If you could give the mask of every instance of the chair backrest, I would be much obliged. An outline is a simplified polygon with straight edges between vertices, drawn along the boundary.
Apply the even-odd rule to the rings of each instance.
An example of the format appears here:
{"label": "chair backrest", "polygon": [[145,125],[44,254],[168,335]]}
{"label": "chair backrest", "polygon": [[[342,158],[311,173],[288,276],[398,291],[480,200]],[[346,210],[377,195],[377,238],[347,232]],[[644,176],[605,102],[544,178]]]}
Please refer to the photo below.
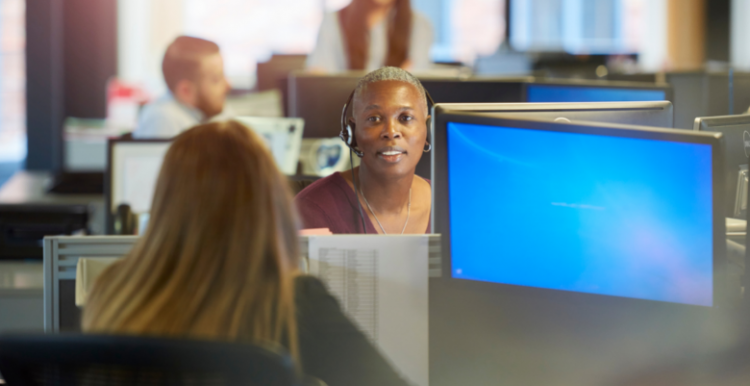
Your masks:
{"label": "chair backrest", "polygon": [[197,340],[184,340],[148,337],[77,334],[43,334],[27,335],[7,334],[0,336],[0,372],[9,386],[32,385],[166,385],[224,385],[291,386],[300,384],[292,359],[283,350],[247,344]]}

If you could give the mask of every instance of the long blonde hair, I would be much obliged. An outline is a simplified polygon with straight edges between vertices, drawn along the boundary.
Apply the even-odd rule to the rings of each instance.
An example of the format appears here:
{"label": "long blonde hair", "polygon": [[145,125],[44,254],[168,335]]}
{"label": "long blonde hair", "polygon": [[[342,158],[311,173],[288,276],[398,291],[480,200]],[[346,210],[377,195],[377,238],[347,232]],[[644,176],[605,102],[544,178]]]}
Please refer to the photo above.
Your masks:
{"label": "long blonde hair", "polygon": [[166,155],[158,178],[148,228],[129,254],[103,272],[94,285],[83,314],[83,330],[89,332],[135,334],[262,342],[286,343],[293,356],[298,357],[293,281],[298,259],[297,228],[287,182],[277,169],[270,153],[258,137],[242,124],[232,121],[197,126],[176,137]]}

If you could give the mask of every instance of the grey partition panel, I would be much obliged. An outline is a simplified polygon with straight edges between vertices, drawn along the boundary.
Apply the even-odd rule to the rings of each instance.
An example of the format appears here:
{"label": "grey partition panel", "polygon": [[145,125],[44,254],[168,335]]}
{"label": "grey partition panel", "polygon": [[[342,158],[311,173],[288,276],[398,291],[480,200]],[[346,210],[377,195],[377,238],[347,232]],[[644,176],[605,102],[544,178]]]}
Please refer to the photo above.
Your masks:
{"label": "grey partition panel", "polygon": [[[85,237],[67,236],[44,237],[44,325],[45,331],[61,332],[61,321],[75,324],[78,317],[74,299],[75,293],[76,266],[79,258],[84,257],[119,257],[128,253],[138,238],[137,236],[89,236]],[[60,311],[64,308],[69,312],[65,312],[63,318]],[[68,324],[63,323],[63,327],[74,327]]]}
{"label": "grey partition panel", "polygon": [[667,81],[674,89],[674,127],[679,129],[692,130],[693,124],[696,117],[708,116],[727,115],[729,111],[729,78],[728,73],[684,72],[686,73],[670,73],[666,74]]}
{"label": "grey partition panel", "polygon": [[[44,238],[44,328],[46,332],[80,331],[80,311],[75,304],[75,290],[76,270],[79,257],[121,257],[129,252],[139,237],[135,236],[49,236]],[[441,250],[440,235],[429,235],[428,249],[429,257],[429,277],[441,277]],[[299,238],[301,258],[306,261],[308,255],[309,237],[304,236]]]}
{"label": "grey partition panel", "polygon": [[750,107],[750,73],[746,72],[733,72],[732,98],[733,110],[728,113],[734,115],[737,114],[743,114],[747,112]]}

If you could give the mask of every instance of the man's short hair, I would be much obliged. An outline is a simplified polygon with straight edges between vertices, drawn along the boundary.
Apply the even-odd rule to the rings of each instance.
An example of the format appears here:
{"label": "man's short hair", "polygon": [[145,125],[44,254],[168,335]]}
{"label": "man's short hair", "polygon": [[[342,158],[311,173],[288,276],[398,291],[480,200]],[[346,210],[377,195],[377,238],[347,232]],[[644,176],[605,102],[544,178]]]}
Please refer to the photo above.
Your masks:
{"label": "man's short hair", "polygon": [[408,83],[416,87],[420,95],[423,102],[427,107],[427,101],[425,89],[419,80],[413,75],[407,71],[397,67],[382,67],[382,68],[375,70],[360,78],[355,89],[354,100],[358,98],[366,87],[371,84],[384,81],[398,81]]}
{"label": "man's short hair", "polygon": [[174,91],[179,81],[184,79],[195,80],[199,78],[200,64],[200,60],[209,55],[215,54],[220,52],[219,47],[216,43],[203,39],[186,36],[179,36],[169,45],[165,53],[162,64],[162,69],[165,81],[169,89]]}

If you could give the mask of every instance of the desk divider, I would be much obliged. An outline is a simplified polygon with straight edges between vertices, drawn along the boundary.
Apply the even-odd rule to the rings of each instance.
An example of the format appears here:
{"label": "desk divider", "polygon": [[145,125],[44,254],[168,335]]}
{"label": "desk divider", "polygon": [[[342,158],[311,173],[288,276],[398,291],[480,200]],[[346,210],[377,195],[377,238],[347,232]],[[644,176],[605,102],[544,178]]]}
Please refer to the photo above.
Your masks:
{"label": "desk divider", "polygon": [[[79,318],[79,311],[75,304],[75,295],[67,292],[75,292],[78,260],[82,258],[116,258],[121,257],[129,252],[140,236],[47,236],[44,240],[44,253],[43,257],[44,277],[44,328],[46,332],[60,332],[63,325],[63,330],[73,328],[80,323]],[[428,244],[429,278],[441,277],[441,247],[439,234],[430,234]],[[307,261],[309,252],[309,237],[346,237],[346,235],[335,235],[333,236],[299,236],[300,250],[303,263]]]}

